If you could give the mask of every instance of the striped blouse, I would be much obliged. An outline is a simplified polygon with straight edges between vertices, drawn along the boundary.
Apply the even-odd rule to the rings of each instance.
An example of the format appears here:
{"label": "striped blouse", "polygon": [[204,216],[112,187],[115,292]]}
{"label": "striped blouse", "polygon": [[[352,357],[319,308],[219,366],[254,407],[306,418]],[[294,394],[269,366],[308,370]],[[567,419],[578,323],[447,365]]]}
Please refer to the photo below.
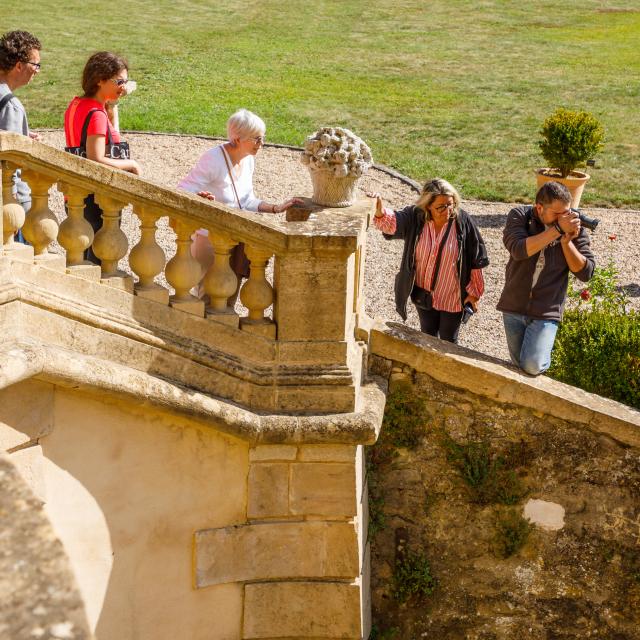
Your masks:
{"label": "striped blouse", "polygon": [[[462,308],[459,279],[457,265],[459,250],[454,227],[452,227],[442,252],[440,267],[436,284],[433,294],[433,305],[436,310],[448,312],[461,312]],[[435,227],[432,220],[425,224],[417,243],[415,259],[416,267],[416,286],[429,291],[433,276],[438,249],[446,231],[446,225],[436,234]],[[381,231],[388,234],[395,234],[396,226],[395,212],[388,208],[383,208],[383,216],[378,218],[374,217],[374,225]],[[484,282],[482,269],[472,269],[470,280],[466,288],[466,293],[476,298],[480,298],[484,292]]]}

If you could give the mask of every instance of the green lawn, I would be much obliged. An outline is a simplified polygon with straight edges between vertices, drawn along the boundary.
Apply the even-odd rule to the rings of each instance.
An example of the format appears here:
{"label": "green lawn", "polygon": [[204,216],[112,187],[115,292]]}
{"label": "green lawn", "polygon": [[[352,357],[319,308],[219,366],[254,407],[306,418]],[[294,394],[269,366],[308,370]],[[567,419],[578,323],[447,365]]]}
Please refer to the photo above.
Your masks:
{"label": "green lawn", "polygon": [[262,0],[242,3],[225,0],[141,0],[98,2],[50,0],[27,5],[16,0],[1,0],[0,31],[24,27],[39,36],[44,45],[42,74],[20,94],[29,111],[32,126],[61,127],[65,104],[80,90],[78,77],[90,52],[106,48],[125,54],[131,63],[130,76],[138,81],[138,91],[123,103],[121,125],[128,129],[223,135],[227,116],[242,105],[260,114],[267,123],[269,141],[300,145],[305,136],[323,124],[341,124],[353,129],[371,145],[375,159],[419,180],[440,175],[460,187],[464,197],[491,200],[530,200],[535,190],[534,168],[543,164],[537,145],[539,125],[558,106],[590,110],[604,123],[607,141],[583,198],[583,204],[640,207],[640,7],[637,0],[529,1],[398,0],[302,1]]}

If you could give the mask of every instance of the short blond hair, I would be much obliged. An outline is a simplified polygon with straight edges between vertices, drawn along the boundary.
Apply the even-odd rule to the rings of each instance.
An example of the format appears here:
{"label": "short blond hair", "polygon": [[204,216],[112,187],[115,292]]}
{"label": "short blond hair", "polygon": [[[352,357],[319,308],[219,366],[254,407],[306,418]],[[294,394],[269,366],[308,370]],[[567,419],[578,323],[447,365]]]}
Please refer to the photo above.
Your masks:
{"label": "short blond hair", "polygon": [[264,136],[266,130],[266,126],[263,120],[257,115],[246,109],[240,109],[231,116],[227,122],[227,134],[230,141],[237,139],[248,139],[260,136]]}
{"label": "short blond hair", "polygon": [[459,211],[461,199],[459,194],[455,188],[446,180],[439,178],[435,178],[424,185],[420,196],[416,202],[416,206],[424,211],[426,221],[430,221],[432,218],[429,210],[431,205],[436,198],[441,195],[453,197],[455,205],[450,217],[456,217]]}

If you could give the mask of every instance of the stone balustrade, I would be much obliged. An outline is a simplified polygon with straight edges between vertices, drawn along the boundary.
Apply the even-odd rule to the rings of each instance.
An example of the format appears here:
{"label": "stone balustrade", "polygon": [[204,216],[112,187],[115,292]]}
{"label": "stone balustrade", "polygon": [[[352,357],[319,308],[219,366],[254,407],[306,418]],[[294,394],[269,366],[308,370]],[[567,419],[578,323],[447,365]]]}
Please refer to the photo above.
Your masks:
{"label": "stone balustrade", "polygon": [[[135,176],[80,158],[16,134],[0,134],[0,157],[2,161],[3,253],[18,253],[25,259],[108,285],[181,311],[267,338],[289,341],[346,341],[353,333],[353,316],[358,307],[358,293],[361,288],[360,257],[370,204],[366,201],[348,209],[328,210],[309,205],[309,210],[297,213],[295,222],[286,222],[263,215],[234,210],[219,203],[205,201],[192,195],[160,187]],[[237,289],[237,279],[229,264],[229,252],[241,241],[251,262],[250,276],[242,285],[239,298],[249,313],[241,319],[227,301]],[[205,275],[190,251],[192,233],[201,228],[207,229],[216,255]],[[18,167],[32,191],[32,205],[27,215],[11,194],[12,175]],[[168,215],[176,235],[174,256],[169,260],[155,238],[159,219]],[[123,208],[130,203],[140,223],[140,241],[133,248],[119,226]],[[103,227],[95,234],[83,215],[84,199],[92,193],[103,212]],[[54,184],[65,196],[67,216],[60,224],[49,206],[49,191]],[[100,268],[84,259],[83,254],[90,246],[101,261]],[[191,293],[202,278],[208,304]],[[269,260],[275,260],[273,286],[264,276]],[[12,237],[20,229],[31,246],[17,245]],[[65,252],[64,260],[50,249],[56,239]],[[123,271],[118,267],[128,254],[128,268]],[[163,286],[161,274],[170,288]],[[273,305],[273,316],[266,314]]]}

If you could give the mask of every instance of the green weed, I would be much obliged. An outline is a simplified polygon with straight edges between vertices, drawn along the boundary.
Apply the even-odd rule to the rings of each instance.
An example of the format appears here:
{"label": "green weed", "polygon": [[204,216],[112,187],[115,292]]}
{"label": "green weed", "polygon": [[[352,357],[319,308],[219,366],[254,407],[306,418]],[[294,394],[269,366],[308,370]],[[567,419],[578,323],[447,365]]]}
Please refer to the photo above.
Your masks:
{"label": "green weed", "polygon": [[495,524],[494,549],[496,555],[501,558],[505,559],[513,555],[524,546],[529,536],[531,528],[530,524],[519,512],[514,509],[509,509],[498,513]]}
{"label": "green weed", "polygon": [[404,382],[396,385],[393,391],[389,393],[386,404],[381,437],[381,445],[390,444],[396,447],[403,447],[412,449],[419,445],[425,434],[426,419],[427,413],[424,399],[419,395],[410,383]]}
{"label": "green weed", "polygon": [[399,636],[400,630],[398,627],[394,627],[382,629],[375,623],[372,627],[371,632],[369,636],[369,640],[396,640]]}
{"label": "green weed", "polygon": [[431,572],[430,564],[426,557],[421,553],[415,554],[407,550],[402,559],[397,562],[394,571],[394,581],[393,594],[394,598],[400,602],[406,602],[412,599],[421,600],[431,595],[436,588],[437,582]]}
{"label": "green weed", "polygon": [[443,433],[441,439],[442,445],[445,449],[449,462],[457,469],[461,477],[469,489],[473,501],[479,504],[492,504],[497,503],[507,505],[517,504],[526,493],[526,489],[522,481],[516,473],[515,467],[524,466],[519,463],[525,460],[523,451],[524,443],[514,447],[508,448],[504,455],[500,455],[492,450],[489,440],[484,438],[470,439],[462,443],[457,442],[447,434]]}

